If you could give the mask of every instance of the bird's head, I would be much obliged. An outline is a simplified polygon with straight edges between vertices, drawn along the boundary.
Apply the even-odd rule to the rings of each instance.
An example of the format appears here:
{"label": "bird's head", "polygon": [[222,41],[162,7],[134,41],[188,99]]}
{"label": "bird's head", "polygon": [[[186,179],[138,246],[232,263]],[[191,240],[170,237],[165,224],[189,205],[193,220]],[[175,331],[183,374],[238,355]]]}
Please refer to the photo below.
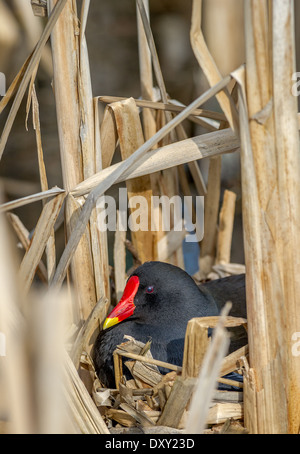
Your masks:
{"label": "bird's head", "polygon": [[151,262],[146,262],[135,270],[128,280],[124,290],[122,298],[106,319],[103,326],[104,330],[130,317],[137,321],[150,320],[155,321],[157,309],[159,308],[160,318],[166,311],[166,317],[171,318],[177,307],[182,311],[184,302],[199,295],[199,291],[197,286],[189,275],[185,271],[178,267],[167,263],[153,261]]}

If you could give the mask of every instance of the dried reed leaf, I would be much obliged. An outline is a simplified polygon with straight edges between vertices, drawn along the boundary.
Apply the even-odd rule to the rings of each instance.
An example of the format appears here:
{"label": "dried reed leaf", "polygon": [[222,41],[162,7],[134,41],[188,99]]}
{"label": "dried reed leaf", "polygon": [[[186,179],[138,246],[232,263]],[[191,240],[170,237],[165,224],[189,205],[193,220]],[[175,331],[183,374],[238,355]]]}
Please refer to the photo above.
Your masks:
{"label": "dried reed leaf", "polygon": [[[195,137],[174,143],[158,149],[150,151],[139,159],[129,170],[126,169],[114,183],[119,183],[128,179],[134,178],[152,173],[178,165],[202,159],[206,157],[212,157],[221,154],[236,151],[239,147],[239,140],[232,131],[228,129]],[[92,190],[100,183],[107,180],[113,172],[122,165],[118,163],[106,169],[104,169],[92,177],[77,185],[71,192],[76,197],[87,194]]]}
{"label": "dried reed leaf", "polygon": [[[169,110],[170,112],[179,113],[183,111],[186,106],[177,104],[174,104],[172,100],[167,103],[160,102],[143,99],[134,99],[135,103],[139,107],[156,110]],[[224,114],[219,112],[216,112],[204,109],[195,109],[188,118],[195,117],[202,117],[212,119],[218,121],[226,121],[226,118]],[[123,101],[127,99],[123,97],[111,96],[99,96],[97,99],[102,102],[111,104],[109,103]]]}
{"label": "dried reed leaf", "polygon": [[9,202],[0,205],[0,212],[4,212],[12,210],[28,204],[50,198],[57,195],[64,194],[65,192],[64,190],[57,187],[52,188],[52,189],[38,193],[28,196]]}

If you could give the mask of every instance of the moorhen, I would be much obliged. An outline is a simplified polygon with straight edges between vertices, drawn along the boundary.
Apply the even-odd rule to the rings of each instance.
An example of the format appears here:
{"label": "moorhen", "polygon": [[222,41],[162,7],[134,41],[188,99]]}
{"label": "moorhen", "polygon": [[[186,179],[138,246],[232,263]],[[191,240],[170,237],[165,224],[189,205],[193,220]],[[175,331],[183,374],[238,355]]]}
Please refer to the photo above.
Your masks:
{"label": "moorhen", "polygon": [[[156,359],[177,365],[182,365],[185,333],[188,321],[192,318],[198,317],[219,315],[220,311],[227,301],[232,301],[231,316],[246,318],[245,274],[231,276],[207,282],[198,286],[189,274],[180,268],[170,264],[154,261],[145,263],[137,268],[129,278],[120,301],[104,322],[103,329],[97,337],[94,347],[94,363],[99,379],[104,386],[111,388],[115,387],[113,364],[113,352],[120,343],[124,342],[124,335],[129,335],[145,343],[151,338],[151,355]],[[247,334],[243,327],[233,328],[233,334],[230,345],[230,351],[233,351],[247,343]],[[165,373],[169,371],[160,368],[161,372]]]}

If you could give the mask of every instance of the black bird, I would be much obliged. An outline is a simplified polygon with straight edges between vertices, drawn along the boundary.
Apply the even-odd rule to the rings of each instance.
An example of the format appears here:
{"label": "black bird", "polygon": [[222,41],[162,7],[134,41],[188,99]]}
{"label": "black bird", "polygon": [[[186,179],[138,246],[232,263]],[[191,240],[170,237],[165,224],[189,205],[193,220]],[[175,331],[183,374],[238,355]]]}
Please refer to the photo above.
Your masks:
{"label": "black bird", "polygon": [[[245,274],[233,276],[207,282],[198,286],[189,274],[180,268],[166,263],[153,261],[145,263],[136,269],[127,282],[122,298],[104,322],[103,329],[97,337],[94,348],[94,361],[97,374],[103,385],[111,388],[115,386],[113,364],[113,352],[118,345],[124,341],[124,335],[131,335],[137,340],[145,343],[151,338],[151,352],[154,358],[177,365],[182,365],[185,333],[187,324],[190,319],[196,317],[219,315],[220,311],[227,301],[231,301],[233,305],[229,315],[246,318]],[[247,343],[247,336],[243,327],[234,328],[235,332],[230,345],[230,352]],[[162,371],[166,374],[167,370]]]}

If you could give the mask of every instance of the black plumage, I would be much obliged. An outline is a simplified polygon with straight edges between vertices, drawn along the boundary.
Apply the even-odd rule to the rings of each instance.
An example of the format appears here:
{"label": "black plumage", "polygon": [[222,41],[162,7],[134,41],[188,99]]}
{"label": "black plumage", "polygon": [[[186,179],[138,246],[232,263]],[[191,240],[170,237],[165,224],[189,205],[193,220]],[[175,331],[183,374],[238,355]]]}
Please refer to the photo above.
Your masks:
{"label": "black plumage", "polygon": [[[139,280],[138,290],[134,298],[134,311],[132,315],[119,323],[107,329],[101,331],[94,346],[94,363],[99,378],[103,385],[109,387],[114,387],[113,352],[117,346],[124,341],[124,335],[129,335],[145,343],[150,339],[152,340],[151,351],[153,358],[182,366],[184,342],[186,327],[189,320],[195,317],[219,315],[220,311],[227,301],[232,301],[231,316],[246,317],[245,275],[232,276],[208,282],[198,286],[186,272],[175,266],[161,262],[146,262],[135,270],[132,276],[137,276]],[[247,343],[246,331],[242,327],[233,329],[234,334],[230,346],[230,352]]]}

